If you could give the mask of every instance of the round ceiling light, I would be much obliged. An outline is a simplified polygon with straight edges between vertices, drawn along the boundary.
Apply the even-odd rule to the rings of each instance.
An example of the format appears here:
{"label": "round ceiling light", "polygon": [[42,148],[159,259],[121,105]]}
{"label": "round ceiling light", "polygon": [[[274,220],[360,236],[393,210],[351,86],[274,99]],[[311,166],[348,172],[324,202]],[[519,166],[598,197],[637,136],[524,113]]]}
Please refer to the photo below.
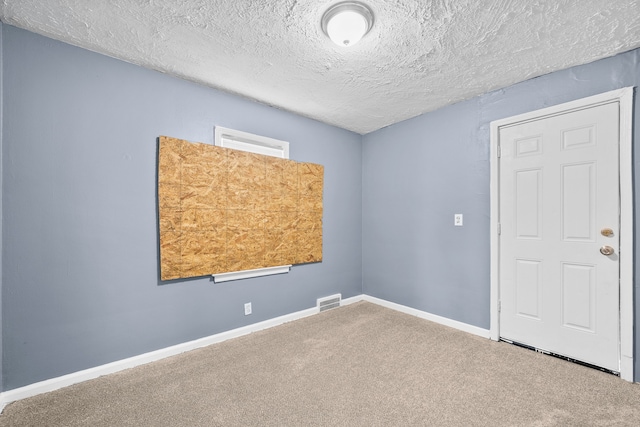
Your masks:
{"label": "round ceiling light", "polygon": [[323,31],[334,43],[342,47],[347,47],[355,44],[370,30],[373,25],[373,14],[367,6],[359,2],[346,1],[336,4],[328,9],[324,14],[321,22]]}

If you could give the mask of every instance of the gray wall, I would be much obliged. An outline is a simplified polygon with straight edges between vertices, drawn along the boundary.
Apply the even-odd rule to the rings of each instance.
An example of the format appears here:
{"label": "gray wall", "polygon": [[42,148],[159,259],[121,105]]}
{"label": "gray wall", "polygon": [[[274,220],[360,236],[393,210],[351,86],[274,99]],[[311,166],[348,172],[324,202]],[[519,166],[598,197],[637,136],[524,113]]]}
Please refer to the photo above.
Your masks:
{"label": "gray wall", "polygon": [[[366,135],[363,145],[363,292],[367,294],[484,328],[489,328],[490,267],[489,126],[491,121],[623,87],[640,85],[640,49],[607,59],[547,75],[453,105]],[[634,143],[640,140],[640,102],[635,98]],[[454,213],[464,213],[464,227],[453,227]],[[640,178],[635,173],[635,194],[638,201]],[[636,358],[636,380],[640,379],[640,358]],[[636,308],[640,302],[637,278],[635,282]],[[636,343],[640,344],[640,328],[636,327]],[[634,153],[634,171],[640,161]],[[640,326],[640,316],[636,315],[636,326]],[[640,259],[640,251],[636,250],[636,260]],[[636,240],[640,232],[636,223]]]}
{"label": "gray wall", "polygon": [[[3,391],[311,307],[317,297],[339,292],[348,297],[364,293],[488,329],[489,325],[489,123],[493,120],[625,86],[640,84],[640,50],[528,81],[430,113],[362,137],[349,132],[77,48],[0,23],[0,118],[0,213],[4,219],[0,232],[1,362]],[[325,165],[324,262],[296,267],[287,275],[215,284],[204,278],[167,282],[158,281],[156,174],[157,136],[166,135],[212,144],[215,124],[290,141],[292,159]],[[640,107],[636,98],[634,141],[638,141]],[[453,227],[453,213],[464,213],[465,227]],[[253,302],[254,315],[243,316],[243,302]]]}
{"label": "gray wall", "polygon": [[[283,315],[315,306],[316,298],[340,292],[344,298],[362,294],[361,259],[361,136],[266,106],[103,56],[6,25],[2,28],[4,103],[2,143],[3,258],[2,294],[4,391],[14,388]],[[289,141],[291,159],[325,165],[324,222],[324,262],[294,267],[289,274],[217,284],[205,279],[159,282],[156,189],[157,136],[165,135],[212,144],[215,124]],[[243,303],[253,303],[253,315],[244,317]]]}

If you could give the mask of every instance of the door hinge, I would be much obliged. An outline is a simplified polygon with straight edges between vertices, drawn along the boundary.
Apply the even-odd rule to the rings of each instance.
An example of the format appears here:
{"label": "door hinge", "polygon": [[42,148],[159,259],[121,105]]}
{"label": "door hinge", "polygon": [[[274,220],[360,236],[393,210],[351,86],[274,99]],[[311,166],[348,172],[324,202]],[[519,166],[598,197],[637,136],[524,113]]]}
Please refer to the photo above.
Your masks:
{"label": "door hinge", "polygon": [[500,145],[498,145],[497,148],[497,157],[500,158],[501,158],[502,154],[502,149]]}
{"label": "door hinge", "polygon": [[498,235],[501,235],[501,223],[498,223],[497,226],[497,231]]}
{"label": "door hinge", "polygon": [[501,301],[498,301],[498,311],[500,314],[501,310]]}

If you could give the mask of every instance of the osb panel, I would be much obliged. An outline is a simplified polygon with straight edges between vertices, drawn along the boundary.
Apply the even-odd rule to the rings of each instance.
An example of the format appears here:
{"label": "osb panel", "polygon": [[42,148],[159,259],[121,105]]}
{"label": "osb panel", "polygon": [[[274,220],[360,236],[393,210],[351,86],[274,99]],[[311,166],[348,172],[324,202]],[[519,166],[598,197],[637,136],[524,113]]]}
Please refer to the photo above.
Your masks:
{"label": "osb panel", "polygon": [[158,191],[161,279],[166,280],[283,265],[322,261],[323,166],[255,154],[161,136],[159,147],[158,170]]}

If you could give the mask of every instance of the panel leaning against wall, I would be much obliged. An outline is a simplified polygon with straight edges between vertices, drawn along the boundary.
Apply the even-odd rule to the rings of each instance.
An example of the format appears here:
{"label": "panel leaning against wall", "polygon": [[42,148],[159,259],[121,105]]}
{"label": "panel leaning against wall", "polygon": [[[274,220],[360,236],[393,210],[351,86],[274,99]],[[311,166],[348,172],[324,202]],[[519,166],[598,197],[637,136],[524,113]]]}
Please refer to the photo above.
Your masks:
{"label": "panel leaning against wall", "polygon": [[324,169],[322,165],[300,162],[161,136],[159,140],[158,193],[161,280],[168,280],[285,265],[322,261],[322,230]]}

